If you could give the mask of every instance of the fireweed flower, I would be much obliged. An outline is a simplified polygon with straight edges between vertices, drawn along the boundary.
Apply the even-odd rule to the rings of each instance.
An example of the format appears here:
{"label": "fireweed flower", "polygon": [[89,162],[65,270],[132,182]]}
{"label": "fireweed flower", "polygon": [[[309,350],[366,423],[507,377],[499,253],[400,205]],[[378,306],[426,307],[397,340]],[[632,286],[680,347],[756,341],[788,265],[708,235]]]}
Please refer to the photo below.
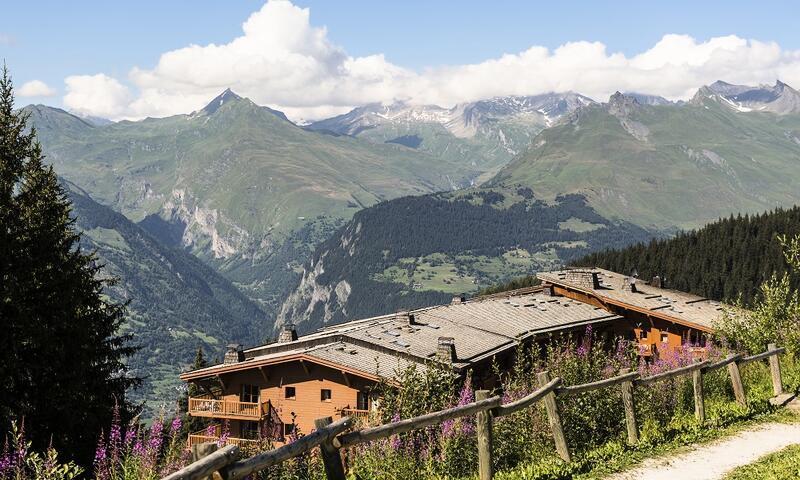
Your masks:
{"label": "fireweed flower", "polygon": [[182,424],[180,416],[176,415],[172,421],[170,431],[171,435],[174,436],[181,430]]}

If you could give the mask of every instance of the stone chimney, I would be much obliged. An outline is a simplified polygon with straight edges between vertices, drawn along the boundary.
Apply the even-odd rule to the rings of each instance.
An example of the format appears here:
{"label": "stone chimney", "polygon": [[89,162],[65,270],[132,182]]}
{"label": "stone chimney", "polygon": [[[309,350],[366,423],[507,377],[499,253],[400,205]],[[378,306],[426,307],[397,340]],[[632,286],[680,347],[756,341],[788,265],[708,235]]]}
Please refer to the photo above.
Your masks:
{"label": "stone chimney", "polygon": [[462,294],[453,297],[451,303],[452,304],[458,304],[465,303],[466,301],[466,295],[462,293]]}
{"label": "stone chimney", "polygon": [[580,287],[594,290],[600,288],[600,282],[598,272],[587,270],[568,270],[565,276],[565,280],[570,283]]}
{"label": "stone chimney", "polygon": [[297,332],[293,323],[287,323],[283,325],[278,338],[278,343],[284,343],[294,341],[298,339]]}
{"label": "stone chimney", "polygon": [[439,361],[450,364],[454,363],[457,359],[455,345],[453,337],[438,337],[436,357]]}
{"label": "stone chimney", "polygon": [[650,286],[652,286],[656,288],[662,288],[662,281],[660,276],[654,276],[650,282]]}
{"label": "stone chimney", "polygon": [[622,283],[622,290],[627,290],[633,293],[637,293],[638,291],[636,283],[637,279],[632,276],[624,276]]}
{"label": "stone chimney", "polygon": [[555,296],[554,286],[551,284],[547,283],[542,285],[542,295],[549,296]]}
{"label": "stone chimney", "polygon": [[238,363],[244,360],[244,353],[240,344],[228,344],[223,363],[226,364],[233,364]]}
{"label": "stone chimney", "polygon": [[414,313],[407,311],[400,311],[395,314],[395,319],[403,322],[409,325],[417,325]]}

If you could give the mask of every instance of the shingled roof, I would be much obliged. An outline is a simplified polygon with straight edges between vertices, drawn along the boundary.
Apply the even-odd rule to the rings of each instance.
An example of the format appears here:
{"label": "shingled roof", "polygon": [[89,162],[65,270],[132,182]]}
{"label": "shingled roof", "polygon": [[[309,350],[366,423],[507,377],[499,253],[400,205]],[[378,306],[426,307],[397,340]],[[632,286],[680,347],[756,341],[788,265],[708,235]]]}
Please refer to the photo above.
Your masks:
{"label": "shingled roof", "polygon": [[[635,280],[635,292],[629,287],[633,277],[598,268],[590,269],[569,269],[536,274],[538,278],[544,282],[583,292],[607,304],[611,304],[635,310],[709,332],[713,330],[714,324],[721,316],[726,309],[734,313],[735,308],[710,299],[688,293],[656,286]],[[596,275],[596,284],[591,279],[591,275]]]}
{"label": "shingled roof", "polygon": [[300,359],[336,365],[369,378],[394,376],[397,369],[413,364],[424,368],[430,362],[442,362],[437,353],[440,337],[450,338],[455,346],[455,360],[450,363],[455,370],[461,371],[480,361],[517,346],[534,335],[576,328],[593,323],[614,321],[623,318],[599,308],[563,297],[548,296],[540,290],[506,297],[492,297],[425,308],[353,321],[325,328],[292,341],[276,342],[245,350],[243,362],[216,365],[180,375],[182,379],[189,380],[222,373]]}

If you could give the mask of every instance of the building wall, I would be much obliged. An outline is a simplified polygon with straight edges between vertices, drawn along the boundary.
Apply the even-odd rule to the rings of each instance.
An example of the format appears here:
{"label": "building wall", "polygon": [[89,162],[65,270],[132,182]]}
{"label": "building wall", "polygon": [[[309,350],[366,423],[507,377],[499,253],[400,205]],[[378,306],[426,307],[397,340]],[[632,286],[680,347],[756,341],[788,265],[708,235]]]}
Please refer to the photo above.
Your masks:
{"label": "building wall", "polygon": [[[222,377],[224,385],[224,400],[239,401],[243,385],[256,385],[260,393],[259,401],[263,403],[270,402],[284,424],[295,424],[301,433],[308,434],[314,429],[314,419],[329,416],[338,419],[343,408],[357,408],[357,391],[366,391],[375,383],[347,373],[350,386],[346,383],[344,375],[341,371],[306,362],[308,374],[299,361],[264,367],[267,380],[257,368],[227,374]],[[242,426],[245,421],[230,420],[231,437],[243,437]],[[328,402],[321,399],[321,389],[331,390],[331,398]],[[292,399],[286,398],[286,387],[294,387],[296,396]]]}

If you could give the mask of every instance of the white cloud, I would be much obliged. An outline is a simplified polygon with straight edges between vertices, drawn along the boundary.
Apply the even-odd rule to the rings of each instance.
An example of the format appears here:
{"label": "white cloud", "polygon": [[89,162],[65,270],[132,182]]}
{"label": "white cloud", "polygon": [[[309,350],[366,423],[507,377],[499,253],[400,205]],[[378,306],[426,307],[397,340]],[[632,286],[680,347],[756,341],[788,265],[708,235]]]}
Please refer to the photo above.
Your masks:
{"label": "white cloud", "polygon": [[318,118],[371,102],[407,101],[445,105],[502,95],[574,90],[602,101],[616,90],[657,94],[672,99],[687,99],[702,85],[721,79],[740,84],[772,83],[777,78],[800,87],[800,51],[783,50],[778,44],[727,36],[700,41],[685,35],[666,35],[649,50],[633,56],[608,52],[604,43],[575,41],[551,50],[540,46],[473,64],[436,67],[416,72],[391,63],[381,54],[353,58],[329,39],[326,29],[311,25],[309,9],[300,8],[284,0],[270,0],[243,23],[241,35],[224,44],[192,45],[162,54],[153,69],[134,67],[129,75],[130,90],[115,79],[103,75],[67,77],[66,106],[81,112],[115,119],[170,115],[195,111],[228,86],[259,104],[270,105],[295,118]]}
{"label": "white cloud", "polygon": [[63,100],[65,106],[69,109],[80,114],[96,116],[113,119],[122,117],[127,115],[132,97],[128,88],[115,79],[104,74],[80,75],[70,76],[65,79],[66,88],[67,92]]}
{"label": "white cloud", "polygon": [[57,92],[52,88],[42,81],[38,80],[32,80],[23,84],[16,92],[20,97],[50,97],[55,96]]}

